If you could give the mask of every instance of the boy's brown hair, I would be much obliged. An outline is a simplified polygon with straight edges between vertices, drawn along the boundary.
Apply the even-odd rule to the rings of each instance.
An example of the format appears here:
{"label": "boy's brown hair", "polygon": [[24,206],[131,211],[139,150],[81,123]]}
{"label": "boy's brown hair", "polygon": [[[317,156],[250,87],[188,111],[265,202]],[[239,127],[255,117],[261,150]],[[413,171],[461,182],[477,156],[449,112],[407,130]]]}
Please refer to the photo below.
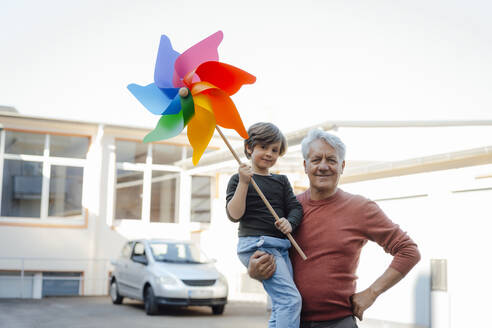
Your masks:
{"label": "boy's brown hair", "polygon": [[247,150],[248,148],[253,150],[256,145],[268,145],[273,143],[280,142],[280,146],[279,153],[280,156],[284,155],[287,149],[287,144],[286,139],[278,127],[271,123],[261,122],[252,125],[248,130],[249,139],[244,140],[244,153],[249,160],[251,157]]}

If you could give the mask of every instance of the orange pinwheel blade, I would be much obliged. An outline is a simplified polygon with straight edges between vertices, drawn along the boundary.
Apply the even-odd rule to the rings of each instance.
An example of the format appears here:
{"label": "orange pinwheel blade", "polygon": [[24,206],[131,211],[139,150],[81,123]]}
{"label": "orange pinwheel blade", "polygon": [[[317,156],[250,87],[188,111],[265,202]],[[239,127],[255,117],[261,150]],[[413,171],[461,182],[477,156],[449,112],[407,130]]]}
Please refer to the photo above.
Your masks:
{"label": "orange pinwheel blade", "polygon": [[245,84],[251,84],[256,81],[256,77],[250,74],[249,73],[231,65],[215,61],[209,61],[199,65],[194,73],[199,76],[200,80],[208,82],[225,91],[229,95],[233,95]]}
{"label": "orange pinwheel blade", "polygon": [[195,104],[195,114],[188,124],[187,129],[187,135],[191,145],[193,149],[193,153],[192,160],[194,165],[197,165],[201,157],[205,151],[213,135],[216,123],[214,115],[212,111],[197,104]]}
{"label": "orange pinwheel blade", "polygon": [[216,89],[217,87],[210,83],[206,82],[196,82],[198,83],[193,83],[190,88],[191,90],[191,94],[194,96],[205,91],[205,90],[212,89]]}
{"label": "orange pinwheel blade", "polygon": [[245,139],[247,139],[248,135],[241,118],[233,102],[225,92],[219,89],[213,88],[204,90],[202,93],[197,94],[193,96],[194,103],[204,108],[210,109],[215,115],[216,124],[225,128],[233,129],[237,131],[239,135]]}

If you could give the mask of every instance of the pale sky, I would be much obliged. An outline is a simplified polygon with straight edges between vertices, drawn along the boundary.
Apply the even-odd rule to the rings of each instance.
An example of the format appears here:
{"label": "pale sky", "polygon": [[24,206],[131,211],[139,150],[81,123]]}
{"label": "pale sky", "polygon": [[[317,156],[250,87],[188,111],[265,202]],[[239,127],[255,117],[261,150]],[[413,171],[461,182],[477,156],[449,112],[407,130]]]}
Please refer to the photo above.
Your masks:
{"label": "pale sky", "polygon": [[246,70],[257,77],[257,83],[243,87],[233,98],[246,126],[259,121],[272,121],[286,132],[328,120],[413,120],[492,119],[492,3],[488,1],[418,0],[410,1],[331,1],[327,0],[311,1],[199,1],[99,0],[69,1],[1,0],[0,5],[0,105],[15,107],[22,114],[146,127],[153,128],[159,118],[146,111],[126,89],[128,83],[147,84],[153,82],[153,72],[160,34],[169,35],[175,50],[180,52],[218,30],[224,31],[224,39],[219,48],[220,60]]}

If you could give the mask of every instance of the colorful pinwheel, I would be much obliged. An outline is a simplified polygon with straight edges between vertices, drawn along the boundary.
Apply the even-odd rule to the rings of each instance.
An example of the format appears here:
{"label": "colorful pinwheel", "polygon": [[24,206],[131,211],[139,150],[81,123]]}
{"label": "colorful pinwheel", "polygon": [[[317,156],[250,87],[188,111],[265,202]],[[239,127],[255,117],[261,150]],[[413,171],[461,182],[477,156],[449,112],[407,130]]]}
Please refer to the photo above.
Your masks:
{"label": "colorful pinwheel", "polygon": [[257,80],[254,76],[238,68],[218,61],[218,55],[217,48],[223,38],[223,33],[218,31],[180,54],[174,50],[168,37],[162,34],[161,38],[154,73],[154,83],[144,86],[133,84],[127,85],[130,92],[151,112],[158,115],[162,115],[155,129],[145,136],[144,142],[151,142],[171,138],[179,134],[187,125],[187,135],[193,150],[193,165],[197,164],[212,138],[216,125],[236,130],[241,137],[249,138],[240,116],[233,102],[229,97],[237,92],[243,84],[252,84]]}

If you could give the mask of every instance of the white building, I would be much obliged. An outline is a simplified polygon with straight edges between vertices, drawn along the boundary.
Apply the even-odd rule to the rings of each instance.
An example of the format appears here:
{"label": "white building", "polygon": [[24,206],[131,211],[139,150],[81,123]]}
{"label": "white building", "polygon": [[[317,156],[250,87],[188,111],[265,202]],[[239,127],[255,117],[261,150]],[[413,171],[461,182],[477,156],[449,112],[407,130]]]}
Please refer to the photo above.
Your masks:
{"label": "white building", "polygon": [[[230,175],[236,171],[237,165],[219,137],[214,137],[199,166],[193,167],[190,159],[191,149],[184,134],[167,141],[148,145],[141,142],[148,129],[24,116],[13,112],[0,112],[0,119],[0,268],[0,297],[36,298],[52,295],[99,295],[107,293],[107,281],[111,268],[109,259],[115,258],[126,240],[139,237],[148,237],[192,239],[217,260],[217,266],[229,279],[231,299],[266,300],[260,284],[250,279],[236,257],[237,226],[225,217],[225,189]],[[330,122],[319,125],[342,136],[348,148],[346,169],[341,182],[341,189],[375,199],[393,221],[401,225],[419,245],[423,260],[402,282],[382,296],[366,313],[365,327],[385,321],[388,327],[429,327],[431,320],[431,259],[447,259],[447,281],[440,293],[445,296],[439,305],[453,327],[478,326],[482,319],[469,313],[486,313],[492,268],[488,261],[492,189],[492,121],[472,122]],[[305,189],[307,184],[298,145],[308,129],[288,133],[289,151],[275,169],[288,175],[297,193]],[[371,242],[363,251],[359,271],[358,289],[364,289],[382,273],[392,259]],[[241,154],[241,140],[231,136],[231,141]]]}

